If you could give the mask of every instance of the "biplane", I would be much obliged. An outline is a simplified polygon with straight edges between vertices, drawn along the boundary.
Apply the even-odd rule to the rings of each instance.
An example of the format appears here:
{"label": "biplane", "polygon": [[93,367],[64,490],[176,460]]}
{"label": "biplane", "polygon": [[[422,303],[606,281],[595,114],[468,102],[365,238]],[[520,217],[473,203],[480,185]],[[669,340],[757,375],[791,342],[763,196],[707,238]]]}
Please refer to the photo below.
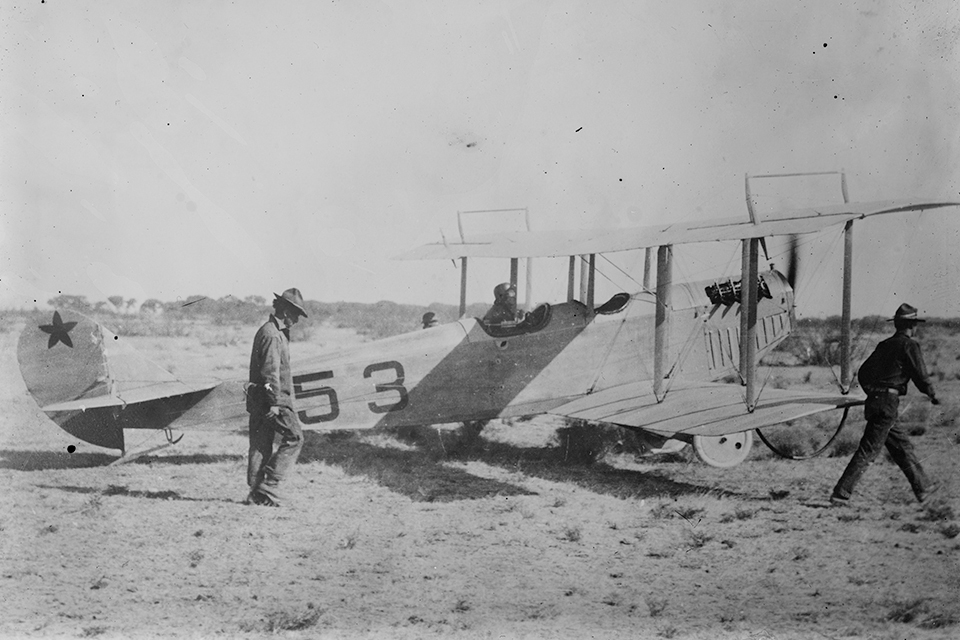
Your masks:
{"label": "biplane", "polygon": [[[597,231],[517,232],[471,237],[425,245],[398,258],[458,260],[461,271],[460,318],[453,322],[331,352],[293,364],[296,407],[304,428],[324,431],[380,429],[549,414],[635,430],[652,452],[669,448],[670,443],[690,443],[704,463],[727,468],[744,461],[751,449],[754,431],[824,411],[847,410],[865,400],[851,391],[850,330],[854,222],[873,216],[958,205],[933,199],[861,203],[847,202],[845,178],[840,174],[844,203],[761,215],[755,209],[746,178],[747,219]],[[74,311],[57,309],[48,324],[26,327],[19,339],[18,358],[25,385],[43,411],[66,432],[87,443],[125,451],[124,429],[163,429],[172,443],[172,431],[241,423],[245,418],[244,381],[185,381],[145,359],[104,326]],[[761,387],[757,381],[757,363],[788,336],[795,325],[794,290],[789,277],[774,269],[759,271],[759,254],[765,237],[809,234],[842,225],[844,241],[840,391],[833,394]],[[509,259],[511,283],[517,283],[520,258],[568,257],[566,301],[536,306],[522,322],[493,326],[465,314],[468,261],[477,258]],[[696,282],[673,282],[674,245],[735,240],[742,244],[740,275]],[[600,254],[645,249],[643,290],[618,293],[598,304],[595,298],[596,257]]]}

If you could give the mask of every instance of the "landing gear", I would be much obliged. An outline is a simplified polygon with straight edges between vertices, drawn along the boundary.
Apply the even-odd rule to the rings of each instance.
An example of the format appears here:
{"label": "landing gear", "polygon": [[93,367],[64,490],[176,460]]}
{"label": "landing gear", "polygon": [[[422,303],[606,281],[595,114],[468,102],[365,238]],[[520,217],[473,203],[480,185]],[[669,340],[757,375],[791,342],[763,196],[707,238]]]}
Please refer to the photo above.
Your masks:
{"label": "landing gear", "polygon": [[719,436],[705,436],[697,435],[693,437],[693,446],[699,458],[708,465],[721,468],[728,468],[738,465],[746,459],[752,447],[753,441],[753,431],[747,431]]}

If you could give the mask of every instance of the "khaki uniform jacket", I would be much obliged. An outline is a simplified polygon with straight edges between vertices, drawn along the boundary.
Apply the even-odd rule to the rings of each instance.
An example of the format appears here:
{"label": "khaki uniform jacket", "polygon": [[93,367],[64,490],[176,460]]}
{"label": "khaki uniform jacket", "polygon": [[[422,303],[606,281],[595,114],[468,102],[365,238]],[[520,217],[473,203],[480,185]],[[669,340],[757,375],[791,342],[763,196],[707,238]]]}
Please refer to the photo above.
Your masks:
{"label": "khaki uniform jacket", "polygon": [[268,320],[258,331],[254,339],[251,355],[249,373],[250,386],[247,397],[247,410],[252,413],[264,413],[273,405],[293,409],[293,386],[289,353],[289,337],[288,330],[282,328],[277,318],[271,314]]}

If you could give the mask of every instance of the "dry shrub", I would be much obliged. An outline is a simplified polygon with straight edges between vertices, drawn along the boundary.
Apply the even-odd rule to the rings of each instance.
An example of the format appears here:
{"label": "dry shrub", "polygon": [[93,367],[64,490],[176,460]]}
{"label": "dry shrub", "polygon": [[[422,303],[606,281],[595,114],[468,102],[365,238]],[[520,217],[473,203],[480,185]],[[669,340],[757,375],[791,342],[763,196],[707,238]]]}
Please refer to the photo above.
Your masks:
{"label": "dry shrub", "polygon": [[321,610],[314,608],[314,604],[309,603],[305,612],[273,612],[265,616],[264,623],[265,630],[269,633],[277,633],[287,631],[298,631],[310,628],[317,623],[322,614]]}
{"label": "dry shrub", "polygon": [[921,615],[928,612],[929,607],[925,599],[919,598],[914,600],[902,601],[895,601],[890,604],[890,609],[885,619],[893,622],[910,623],[917,619]]}
{"label": "dry shrub", "polygon": [[924,505],[923,514],[918,518],[921,520],[933,522],[953,520],[955,516],[953,508],[947,503],[938,501]]}
{"label": "dry shrub", "polygon": [[670,601],[666,598],[651,596],[647,596],[645,599],[649,612],[650,617],[658,617],[663,613]]}
{"label": "dry shrub", "polygon": [[562,534],[562,539],[572,542],[577,542],[581,539],[582,535],[581,528],[575,525],[568,525],[564,527]]}
{"label": "dry shrub", "polygon": [[917,625],[924,629],[937,629],[960,624],[960,616],[953,613],[938,612],[927,617]]}

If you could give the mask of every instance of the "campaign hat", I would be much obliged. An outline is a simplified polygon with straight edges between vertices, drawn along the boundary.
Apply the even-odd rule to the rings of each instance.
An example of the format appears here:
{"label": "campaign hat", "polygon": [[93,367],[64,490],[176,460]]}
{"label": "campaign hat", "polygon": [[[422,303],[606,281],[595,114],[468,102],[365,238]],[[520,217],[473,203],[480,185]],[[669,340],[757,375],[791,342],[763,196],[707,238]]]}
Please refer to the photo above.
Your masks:
{"label": "campaign hat", "polygon": [[925,322],[926,320],[917,317],[918,310],[914,307],[906,303],[902,303],[898,308],[894,317],[887,321],[916,322]]}
{"label": "campaign hat", "polygon": [[304,317],[308,317],[304,309],[304,303],[303,298],[300,292],[297,288],[291,288],[286,290],[281,294],[274,293],[276,299],[281,300],[290,305]]}

